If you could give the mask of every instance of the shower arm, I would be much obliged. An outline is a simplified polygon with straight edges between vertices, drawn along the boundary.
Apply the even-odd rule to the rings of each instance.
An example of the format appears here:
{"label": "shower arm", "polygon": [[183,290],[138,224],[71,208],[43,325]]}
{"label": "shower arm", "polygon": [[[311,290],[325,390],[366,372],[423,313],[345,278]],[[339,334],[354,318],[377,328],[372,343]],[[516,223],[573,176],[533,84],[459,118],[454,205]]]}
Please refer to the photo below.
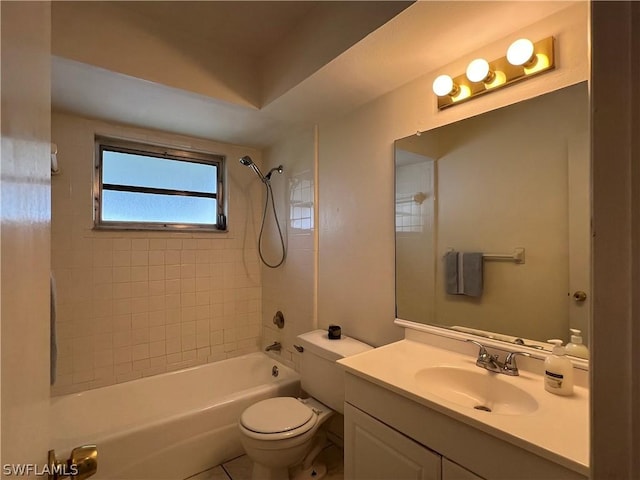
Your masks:
{"label": "shower arm", "polygon": [[278,166],[273,168],[271,168],[265,177],[266,181],[270,181],[272,174],[275,172],[282,174],[283,172],[283,166],[281,165]]}

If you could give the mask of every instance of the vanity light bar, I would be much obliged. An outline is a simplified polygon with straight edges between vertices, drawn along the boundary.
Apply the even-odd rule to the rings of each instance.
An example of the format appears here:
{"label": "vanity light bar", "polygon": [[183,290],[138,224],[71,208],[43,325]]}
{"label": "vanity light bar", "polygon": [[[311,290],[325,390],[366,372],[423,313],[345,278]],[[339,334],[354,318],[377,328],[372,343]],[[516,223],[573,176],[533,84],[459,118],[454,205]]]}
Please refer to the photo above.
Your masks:
{"label": "vanity light bar", "polygon": [[551,70],[555,68],[554,47],[554,38],[551,36],[534,43],[526,39],[515,40],[509,48],[507,55],[496,60],[488,62],[483,59],[474,59],[469,65],[465,74],[452,78],[447,75],[441,75],[434,80],[433,87],[434,92],[438,97],[438,109],[441,110],[463,102],[475,97],[507,86],[520,81]]}

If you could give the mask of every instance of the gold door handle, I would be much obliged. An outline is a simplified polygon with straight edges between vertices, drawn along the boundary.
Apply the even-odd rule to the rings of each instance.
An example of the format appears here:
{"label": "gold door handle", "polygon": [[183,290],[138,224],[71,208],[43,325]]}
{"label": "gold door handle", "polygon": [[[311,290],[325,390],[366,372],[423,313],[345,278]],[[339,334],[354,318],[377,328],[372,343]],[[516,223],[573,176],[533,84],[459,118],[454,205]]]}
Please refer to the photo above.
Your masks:
{"label": "gold door handle", "polygon": [[584,302],[587,298],[587,294],[583,291],[576,291],[575,293],[574,291],[573,297],[576,302]]}
{"label": "gold door handle", "polygon": [[96,445],[83,445],[72,450],[70,458],[64,463],[59,462],[56,458],[55,451],[51,449],[48,453],[49,475],[49,480],[57,480],[65,478],[72,478],[75,480],[83,480],[93,475],[97,472],[98,453]]}

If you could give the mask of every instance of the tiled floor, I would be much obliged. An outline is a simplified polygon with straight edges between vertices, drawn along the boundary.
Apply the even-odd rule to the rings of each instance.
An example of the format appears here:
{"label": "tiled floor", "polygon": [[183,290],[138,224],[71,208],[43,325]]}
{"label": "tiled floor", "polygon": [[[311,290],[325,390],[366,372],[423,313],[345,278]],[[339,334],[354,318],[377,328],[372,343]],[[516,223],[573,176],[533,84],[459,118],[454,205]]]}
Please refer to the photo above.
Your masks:
{"label": "tiled floor", "polygon": [[[252,461],[245,455],[244,455],[228,462],[192,476],[184,480],[251,480]],[[334,445],[330,445],[322,451],[317,460],[323,463],[327,466],[327,474],[323,479],[330,480],[343,480],[343,454],[342,450]]]}

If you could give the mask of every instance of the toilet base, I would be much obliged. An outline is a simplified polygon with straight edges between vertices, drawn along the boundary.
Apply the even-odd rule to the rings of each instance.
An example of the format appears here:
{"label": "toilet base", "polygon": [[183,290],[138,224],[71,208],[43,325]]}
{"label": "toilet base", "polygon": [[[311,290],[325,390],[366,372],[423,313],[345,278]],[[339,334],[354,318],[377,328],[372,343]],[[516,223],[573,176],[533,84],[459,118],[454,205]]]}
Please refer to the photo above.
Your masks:
{"label": "toilet base", "polygon": [[315,462],[312,466],[306,469],[302,469],[298,470],[292,475],[291,480],[317,480],[321,479],[325,477],[327,473],[327,468],[325,464],[320,462]]}

